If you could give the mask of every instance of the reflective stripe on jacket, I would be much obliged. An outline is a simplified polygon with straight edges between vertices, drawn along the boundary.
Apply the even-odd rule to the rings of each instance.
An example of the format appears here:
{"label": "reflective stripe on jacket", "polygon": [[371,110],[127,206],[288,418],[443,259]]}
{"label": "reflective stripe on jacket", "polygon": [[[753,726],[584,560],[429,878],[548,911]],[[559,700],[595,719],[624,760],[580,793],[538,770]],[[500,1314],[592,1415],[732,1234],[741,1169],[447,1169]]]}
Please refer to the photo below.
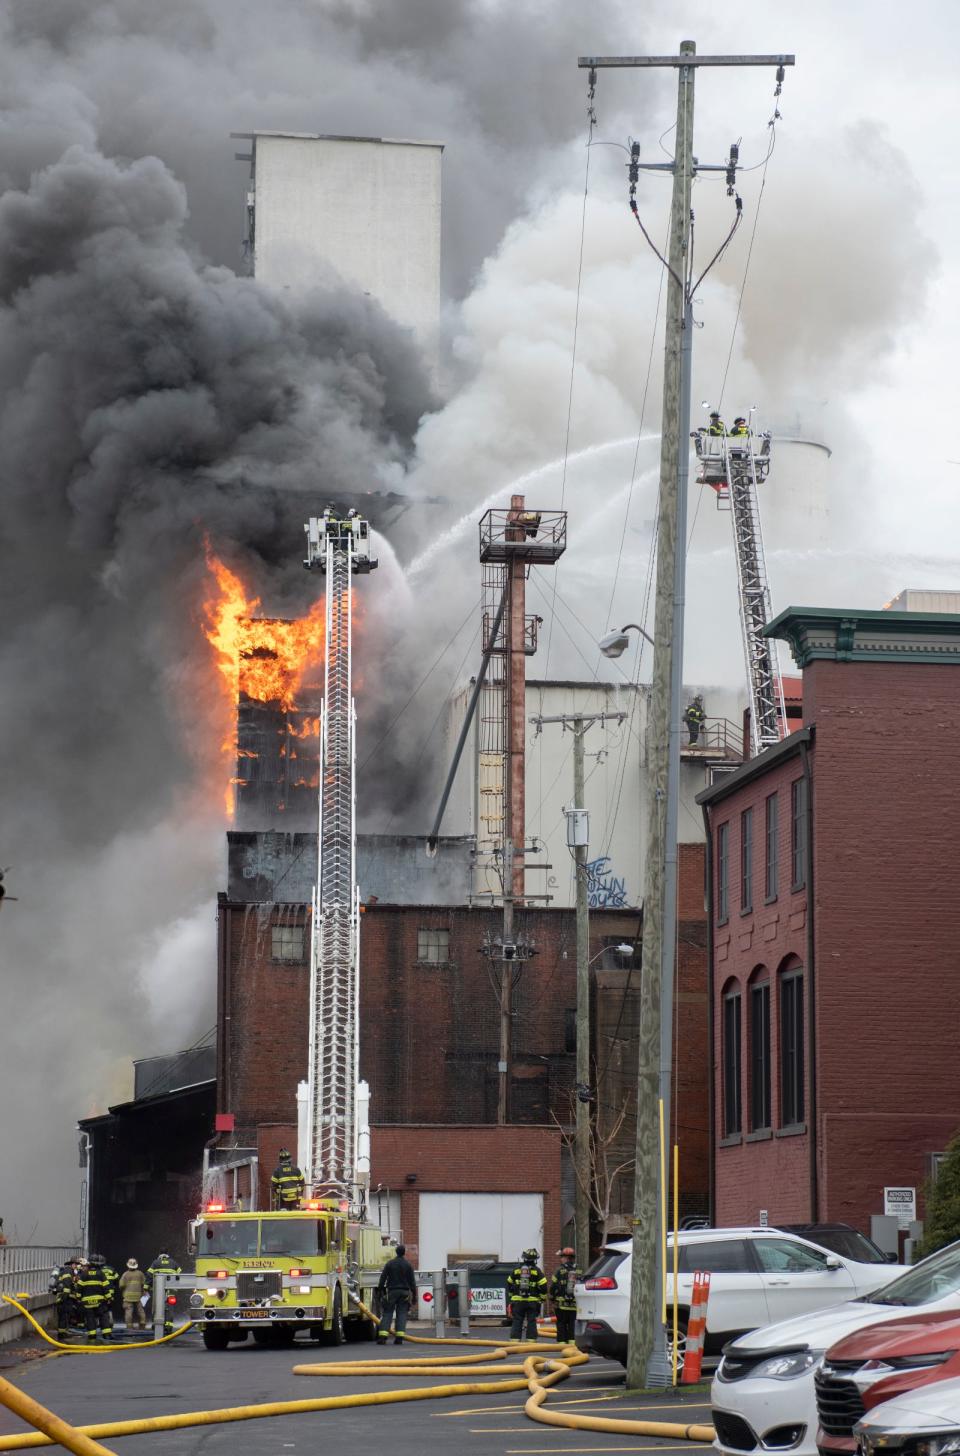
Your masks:
{"label": "reflective stripe on jacket", "polygon": [[576,1310],[576,1300],[573,1286],[583,1278],[582,1271],[574,1265],[563,1264],[557,1268],[551,1281],[550,1290],[551,1299],[557,1308],[568,1310]]}
{"label": "reflective stripe on jacket", "polygon": [[506,1288],[508,1300],[513,1304],[541,1304],[547,1294],[547,1280],[542,1270],[536,1264],[524,1264],[516,1267],[507,1278]]}

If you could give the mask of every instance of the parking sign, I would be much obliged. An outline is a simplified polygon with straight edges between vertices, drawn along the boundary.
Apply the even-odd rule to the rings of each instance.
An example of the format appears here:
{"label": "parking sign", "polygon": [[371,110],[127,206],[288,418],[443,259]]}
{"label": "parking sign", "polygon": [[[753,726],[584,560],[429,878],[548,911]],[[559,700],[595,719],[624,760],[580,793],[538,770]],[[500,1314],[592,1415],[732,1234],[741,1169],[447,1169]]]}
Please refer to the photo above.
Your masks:
{"label": "parking sign", "polygon": [[897,1217],[900,1229],[907,1229],[916,1219],[916,1187],[890,1187],[884,1186],[884,1211],[885,1215]]}

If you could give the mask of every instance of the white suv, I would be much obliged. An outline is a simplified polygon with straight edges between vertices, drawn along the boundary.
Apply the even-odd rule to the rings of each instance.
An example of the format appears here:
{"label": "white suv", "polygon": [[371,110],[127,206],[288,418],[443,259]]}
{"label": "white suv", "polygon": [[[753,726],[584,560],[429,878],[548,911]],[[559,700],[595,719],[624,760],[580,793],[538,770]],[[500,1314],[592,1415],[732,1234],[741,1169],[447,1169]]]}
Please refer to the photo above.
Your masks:
{"label": "white suv", "polygon": [[[706,1355],[718,1354],[726,1342],[753,1329],[868,1294],[902,1271],[897,1265],[857,1262],[821,1248],[808,1239],[769,1228],[696,1229],[678,1234],[678,1314],[682,1340],[686,1328],[695,1271],[711,1272],[705,1347]],[[577,1287],[576,1344],[582,1349],[626,1362],[632,1256],[630,1240],[609,1243]],[[673,1239],[668,1248],[667,1304],[673,1303]]]}

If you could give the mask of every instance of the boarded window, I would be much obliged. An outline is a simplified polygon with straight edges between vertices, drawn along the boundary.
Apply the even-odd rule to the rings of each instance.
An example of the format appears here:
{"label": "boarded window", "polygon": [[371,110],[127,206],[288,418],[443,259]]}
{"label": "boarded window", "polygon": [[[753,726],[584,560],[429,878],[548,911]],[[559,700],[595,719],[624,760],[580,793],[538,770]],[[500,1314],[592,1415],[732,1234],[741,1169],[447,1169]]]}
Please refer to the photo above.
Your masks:
{"label": "boarded window", "polygon": [[449,929],[426,929],[420,928],[418,932],[418,946],[417,957],[418,961],[436,964],[449,963]]}

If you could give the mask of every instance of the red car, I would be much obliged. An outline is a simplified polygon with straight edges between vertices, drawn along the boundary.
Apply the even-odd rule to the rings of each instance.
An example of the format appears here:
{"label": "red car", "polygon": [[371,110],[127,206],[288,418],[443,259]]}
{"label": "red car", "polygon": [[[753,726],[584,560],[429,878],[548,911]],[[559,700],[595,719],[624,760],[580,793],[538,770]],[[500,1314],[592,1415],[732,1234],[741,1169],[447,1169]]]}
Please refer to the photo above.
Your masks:
{"label": "red car", "polygon": [[942,1310],[869,1326],[842,1339],[827,1350],[815,1380],[819,1425],[817,1444],[821,1456],[849,1456],[857,1450],[854,1427],[868,1409],[931,1382],[960,1376],[960,1319],[955,1311]]}

